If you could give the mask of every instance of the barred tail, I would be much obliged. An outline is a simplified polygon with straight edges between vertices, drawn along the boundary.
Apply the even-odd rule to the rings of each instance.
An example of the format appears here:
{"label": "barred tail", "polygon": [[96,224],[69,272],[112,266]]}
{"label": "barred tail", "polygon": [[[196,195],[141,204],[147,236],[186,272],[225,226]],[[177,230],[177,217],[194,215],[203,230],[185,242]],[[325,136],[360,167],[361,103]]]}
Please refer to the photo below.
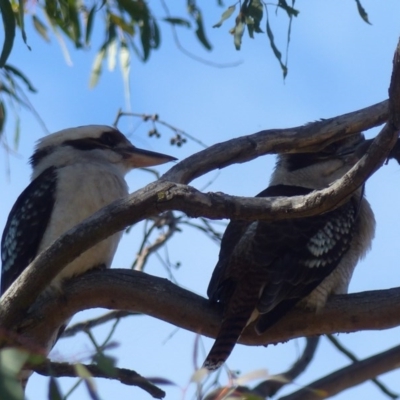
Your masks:
{"label": "barred tail", "polygon": [[239,316],[234,316],[223,321],[216,339],[210,351],[203,364],[203,367],[211,371],[218,369],[227,359],[231,353],[242,332],[246,326],[249,319],[249,314],[251,315],[251,310],[250,313],[247,312]]}

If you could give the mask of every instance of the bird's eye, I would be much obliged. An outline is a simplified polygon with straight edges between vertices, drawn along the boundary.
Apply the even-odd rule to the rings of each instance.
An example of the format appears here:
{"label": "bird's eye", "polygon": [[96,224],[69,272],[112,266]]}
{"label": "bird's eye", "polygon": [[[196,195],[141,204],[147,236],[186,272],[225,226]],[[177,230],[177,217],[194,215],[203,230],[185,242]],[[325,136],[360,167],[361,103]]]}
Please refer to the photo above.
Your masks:
{"label": "bird's eye", "polygon": [[117,132],[110,131],[109,132],[105,132],[101,135],[100,140],[101,143],[107,146],[112,147],[116,146],[121,141],[119,136],[115,133]]}

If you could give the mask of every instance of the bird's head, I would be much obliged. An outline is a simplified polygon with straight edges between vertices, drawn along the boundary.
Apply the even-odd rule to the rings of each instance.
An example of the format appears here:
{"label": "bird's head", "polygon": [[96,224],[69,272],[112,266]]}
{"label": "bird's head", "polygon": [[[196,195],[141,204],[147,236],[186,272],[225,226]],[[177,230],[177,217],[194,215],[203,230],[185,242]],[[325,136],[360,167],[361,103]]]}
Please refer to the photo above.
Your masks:
{"label": "bird's head", "polygon": [[333,142],[318,152],[305,153],[279,154],[275,170],[271,178],[271,185],[282,184],[300,186],[312,189],[322,189],[328,186],[336,180],[340,178],[353,167],[356,163],[366,152],[372,140],[366,140],[362,133]]}
{"label": "bird's head", "polygon": [[50,166],[60,167],[81,162],[106,163],[115,166],[118,170],[124,174],[133,168],[153,166],[176,160],[176,158],[163,154],[141,149],[134,146],[131,143],[122,133],[113,127],[100,125],[87,125],[63,130],[49,135],[39,140],[34,152],[30,160],[30,162],[34,170],[33,177],[34,178]]}

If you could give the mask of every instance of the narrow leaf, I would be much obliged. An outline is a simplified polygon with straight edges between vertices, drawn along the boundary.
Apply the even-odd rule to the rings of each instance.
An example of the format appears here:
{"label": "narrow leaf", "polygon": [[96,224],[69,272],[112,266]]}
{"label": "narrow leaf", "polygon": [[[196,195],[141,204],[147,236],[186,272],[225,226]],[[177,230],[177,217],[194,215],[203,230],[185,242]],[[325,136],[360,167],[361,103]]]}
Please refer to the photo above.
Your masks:
{"label": "narrow leaf", "polygon": [[97,54],[94,60],[92,68],[89,86],[91,88],[95,87],[97,84],[102,71],[102,64],[106,54],[106,48],[104,44]]}
{"label": "narrow leaf", "polygon": [[0,137],[2,136],[4,132],[3,133],[4,126],[6,119],[6,110],[3,101],[0,101]]}
{"label": "narrow leaf", "polygon": [[108,43],[107,50],[107,55],[108,55],[107,59],[108,63],[108,67],[109,71],[113,71],[115,69],[117,52],[117,40],[115,39]]}
{"label": "narrow leaf", "polygon": [[63,395],[62,395],[57,381],[54,377],[50,377],[49,382],[49,386],[48,399],[51,400],[63,400]]}
{"label": "narrow leaf", "polygon": [[111,22],[113,22],[113,23],[131,36],[135,35],[134,34],[134,28],[133,23],[128,23],[122,18],[114,14],[110,13],[109,17]]}
{"label": "narrow leaf", "polygon": [[123,79],[124,90],[127,103],[128,104],[130,104],[130,87],[129,83],[130,67],[130,53],[126,42],[122,40],[120,44],[119,55],[120,66],[121,70]]}
{"label": "narrow leaf", "polygon": [[361,4],[360,0],[355,0],[357,5],[357,7],[359,14],[364,21],[368,24],[372,25],[369,20],[368,18],[368,14],[367,13]]}
{"label": "narrow leaf", "polygon": [[46,42],[50,42],[50,39],[47,32],[47,28],[44,23],[41,22],[39,18],[35,15],[33,15],[32,18],[34,27],[36,30],[42,37]]}
{"label": "narrow leaf", "polygon": [[88,14],[86,22],[86,26],[85,41],[86,45],[89,45],[90,41],[90,39],[93,27],[94,18],[96,10],[96,3],[91,9]]}
{"label": "narrow leaf", "polygon": [[4,66],[4,68],[5,70],[13,74],[22,80],[27,87],[29,91],[33,92],[31,93],[36,93],[37,91],[30,81],[21,71],[14,67],[8,64]]}
{"label": "narrow leaf", "polygon": [[293,17],[291,16],[297,17],[300,11],[292,7],[287,4],[286,0],[279,0],[278,5],[278,6],[286,11],[289,17]]}
{"label": "narrow leaf", "polygon": [[281,53],[275,45],[274,36],[270,27],[269,22],[268,15],[267,13],[267,18],[266,27],[267,35],[269,39],[270,43],[270,45],[273,51],[275,56],[279,62],[283,73],[283,77],[285,78],[288,72],[287,67],[282,61],[282,55]]}
{"label": "narrow leaf", "polygon": [[0,0],[0,9],[2,16],[3,21],[5,38],[4,37],[4,42],[0,57],[0,68],[4,67],[5,64],[10,54],[12,49],[15,36],[16,23],[13,11],[9,0]]}
{"label": "narrow leaf", "polygon": [[214,25],[213,24],[213,28],[221,27],[224,21],[231,17],[231,16],[235,10],[235,5],[228,7],[228,9],[227,9],[222,13],[220,21]]}
{"label": "narrow leaf", "polygon": [[18,0],[19,18],[19,23],[22,35],[23,40],[25,44],[26,44],[29,50],[31,50],[27,43],[27,37],[25,29],[24,20],[24,0]]}
{"label": "narrow leaf", "polygon": [[18,115],[17,115],[15,119],[15,123],[14,140],[14,148],[17,149],[18,149],[19,144],[20,140],[20,119]]}
{"label": "narrow leaf", "polygon": [[184,26],[189,28],[191,27],[191,23],[187,20],[186,19],[170,17],[171,18],[164,18],[163,21],[167,22],[173,25],[177,25]]}
{"label": "narrow leaf", "polygon": [[245,27],[246,25],[240,18],[238,21],[237,19],[236,25],[233,31],[234,39],[234,43],[236,50],[240,50]]}

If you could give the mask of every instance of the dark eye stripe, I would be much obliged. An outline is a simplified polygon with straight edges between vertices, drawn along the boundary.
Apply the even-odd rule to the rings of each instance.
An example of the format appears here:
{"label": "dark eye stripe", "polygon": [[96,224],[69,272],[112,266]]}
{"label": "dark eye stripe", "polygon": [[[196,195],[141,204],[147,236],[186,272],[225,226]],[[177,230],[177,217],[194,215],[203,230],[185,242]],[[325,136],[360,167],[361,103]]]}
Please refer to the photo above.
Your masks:
{"label": "dark eye stripe", "polygon": [[73,140],[68,140],[63,143],[63,145],[68,145],[74,147],[75,149],[82,150],[86,151],[91,150],[98,148],[104,149],[105,147],[112,148],[116,147],[119,144],[127,140],[125,138],[117,129],[112,131],[103,132],[99,138],[85,138]]}
{"label": "dark eye stripe", "polygon": [[48,155],[53,151],[54,147],[53,146],[50,146],[36,150],[32,156],[31,156],[29,161],[32,167],[33,168],[34,168]]}

